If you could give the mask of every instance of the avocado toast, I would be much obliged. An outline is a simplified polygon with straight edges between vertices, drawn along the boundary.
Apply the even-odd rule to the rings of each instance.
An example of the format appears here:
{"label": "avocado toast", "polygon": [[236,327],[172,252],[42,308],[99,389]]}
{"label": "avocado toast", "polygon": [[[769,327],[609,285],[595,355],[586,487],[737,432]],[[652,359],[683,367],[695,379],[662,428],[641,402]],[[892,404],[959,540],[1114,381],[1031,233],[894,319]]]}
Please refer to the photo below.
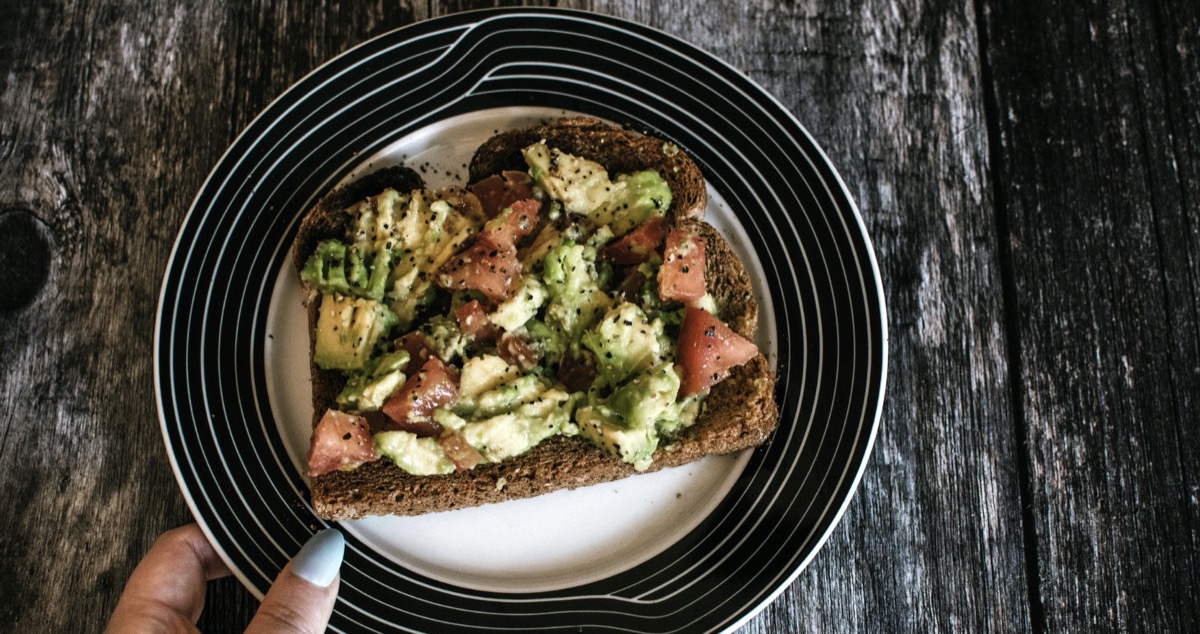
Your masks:
{"label": "avocado toast", "polygon": [[[757,446],[767,439],[777,423],[772,374],[764,357],[751,345],[758,314],[747,275],[723,237],[702,221],[706,201],[703,179],[694,163],[675,146],[582,117],[499,134],[481,145],[471,162],[469,190],[425,191],[412,169],[392,168],[369,175],[326,196],[303,220],[293,250],[305,291],[311,334],[314,432],[309,464],[313,505],[319,516],[333,520],[380,514],[413,515],[534,496],[555,490],[595,484]],[[690,334],[692,343],[728,342],[727,361],[682,345]],[[702,278],[687,267],[702,261]]]}

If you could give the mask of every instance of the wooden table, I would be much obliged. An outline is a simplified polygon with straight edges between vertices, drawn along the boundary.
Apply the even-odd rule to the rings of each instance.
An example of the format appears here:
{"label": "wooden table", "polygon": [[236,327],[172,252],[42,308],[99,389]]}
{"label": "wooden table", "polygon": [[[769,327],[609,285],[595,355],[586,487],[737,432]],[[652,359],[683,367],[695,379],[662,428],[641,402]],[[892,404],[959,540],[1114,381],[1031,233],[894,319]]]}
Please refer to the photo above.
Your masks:
{"label": "wooden table", "polygon": [[[877,251],[889,308],[891,365],[881,429],[860,489],[828,543],[792,586],[743,629],[747,632],[834,631],[1200,631],[1200,90],[1200,4],[1192,0],[968,2],[743,0],[736,2],[562,2],[648,24],[697,44],[750,75],[791,110],[823,146],[855,195]],[[152,336],[160,282],[177,229],[196,191],[230,142],[272,99],[312,68],[372,36],[420,20],[494,2],[291,3],[287,2],[6,2],[0,3],[0,478],[7,502],[0,516],[0,623],[13,632],[95,631],[101,628],[134,564],[160,531],[191,520],[162,448],[153,395]],[[205,631],[241,631],[257,603],[236,581],[212,582],[201,626]]]}

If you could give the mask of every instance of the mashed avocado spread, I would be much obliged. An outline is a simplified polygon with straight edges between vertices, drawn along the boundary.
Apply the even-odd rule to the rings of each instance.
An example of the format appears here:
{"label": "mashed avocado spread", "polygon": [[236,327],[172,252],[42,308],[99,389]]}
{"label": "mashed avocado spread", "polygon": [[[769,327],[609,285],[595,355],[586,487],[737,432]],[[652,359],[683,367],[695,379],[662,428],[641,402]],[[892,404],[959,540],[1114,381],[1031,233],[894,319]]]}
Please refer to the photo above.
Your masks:
{"label": "mashed avocado spread", "polygon": [[[655,455],[698,417],[705,391],[681,398],[676,342],[685,304],[660,298],[657,282],[663,249],[638,247],[671,204],[671,189],[655,170],[611,175],[601,164],[537,143],[522,150],[529,170],[513,180],[521,194],[502,199],[503,208],[485,209],[477,214],[462,200],[475,194],[385,191],[346,210],[353,222],[344,239],[322,241],[301,271],[302,281],[320,294],[313,353],[314,364],[346,375],[345,387],[337,398],[338,409],[369,421],[374,451],[415,475],[442,474],[517,456],[555,435],[580,436],[644,471]],[[699,303],[715,313],[710,295]]]}

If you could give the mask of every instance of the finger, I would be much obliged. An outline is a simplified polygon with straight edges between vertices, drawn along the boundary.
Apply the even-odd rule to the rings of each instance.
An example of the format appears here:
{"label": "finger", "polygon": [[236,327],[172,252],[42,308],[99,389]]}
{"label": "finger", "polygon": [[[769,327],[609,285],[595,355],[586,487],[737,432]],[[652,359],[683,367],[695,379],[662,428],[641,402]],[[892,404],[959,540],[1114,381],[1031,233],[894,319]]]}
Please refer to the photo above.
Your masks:
{"label": "finger", "polygon": [[107,633],[195,631],[194,624],[204,606],[206,581],[231,574],[195,523],[166,532],[160,536],[132,573],[110,620]]}
{"label": "finger", "polygon": [[339,574],[344,552],[344,537],[336,529],[327,529],[318,533],[308,541],[297,555],[279,574],[246,631],[247,634],[317,634],[325,631],[335,603],[340,579]]}

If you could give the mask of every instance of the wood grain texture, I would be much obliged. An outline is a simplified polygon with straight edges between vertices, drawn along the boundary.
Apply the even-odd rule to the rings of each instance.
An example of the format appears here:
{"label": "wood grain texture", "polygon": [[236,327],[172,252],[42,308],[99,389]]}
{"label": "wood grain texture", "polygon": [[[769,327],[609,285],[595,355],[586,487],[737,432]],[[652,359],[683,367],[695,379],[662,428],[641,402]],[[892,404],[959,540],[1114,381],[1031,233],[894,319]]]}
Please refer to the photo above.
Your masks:
{"label": "wood grain texture", "polygon": [[1196,631],[1200,626],[1197,596],[1200,566],[1197,556],[1197,403],[1200,361],[1197,187],[1197,51],[1200,22],[1195,4],[1113,2],[1084,5],[986,3],[999,147],[997,169],[1006,186],[999,197],[1010,232],[1012,316],[1019,342],[1019,411],[1028,449],[1030,503],[1040,584],[1034,600],[1040,626],[1047,630]]}
{"label": "wood grain texture", "polygon": [[0,317],[0,476],[9,504],[0,517],[0,555],[5,563],[0,619],[13,631],[99,630],[136,559],[161,531],[190,518],[172,481],[158,428],[153,397],[151,346],[158,283],[179,221],[205,172],[201,165],[215,161],[228,141],[228,112],[209,109],[222,87],[206,78],[224,55],[217,14],[170,11],[124,14],[114,5],[58,3],[4,6],[3,94],[0,98],[0,206],[26,208],[44,224],[53,256],[47,283],[31,305]]}
{"label": "wood grain texture", "polygon": [[791,109],[827,151],[856,199],[876,248],[889,308],[890,358],[888,396],[871,463],[844,519],[807,571],[746,630],[751,632],[822,631],[1010,631],[1028,628],[1015,444],[1010,420],[1009,383],[997,247],[987,168],[988,159],[974,12],[959,3],[879,2],[752,5],[734,29],[725,21],[707,31],[681,33],[743,69]]}
{"label": "wood grain texture", "polygon": [[[882,425],[871,462],[845,517],[805,572],[743,631],[1200,631],[1200,473],[1200,200],[1200,6],[1186,0],[998,3],[897,0],[740,0],[736,2],[577,0],[557,4],[633,19],[689,40],[745,71],[797,115],[838,166],[874,240],[889,307],[891,369]],[[51,253],[46,282],[29,305],[0,308],[0,481],[10,502],[0,514],[0,622],[15,632],[99,631],[136,561],[162,530],[191,520],[163,451],[153,398],[152,333],[159,286],[176,231],[204,178],[232,140],[269,102],[312,68],[370,37],[431,16],[511,3],[455,0],[349,3],[52,1],[34,4],[0,0],[0,215],[21,209]],[[210,583],[202,631],[241,632],[257,603],[233,578]]]}

